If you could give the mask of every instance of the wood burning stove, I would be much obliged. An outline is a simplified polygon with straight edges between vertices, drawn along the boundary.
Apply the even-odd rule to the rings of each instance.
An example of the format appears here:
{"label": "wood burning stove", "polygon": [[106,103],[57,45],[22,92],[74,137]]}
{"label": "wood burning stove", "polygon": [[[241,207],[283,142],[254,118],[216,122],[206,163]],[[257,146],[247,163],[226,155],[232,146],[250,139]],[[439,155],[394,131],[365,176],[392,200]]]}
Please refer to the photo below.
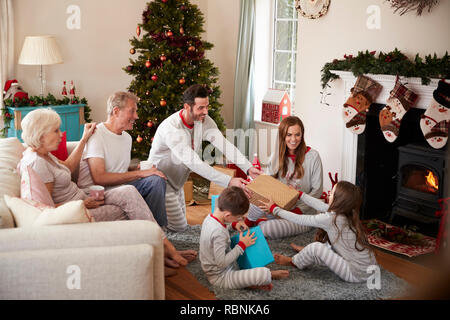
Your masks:
{"label": "wood burning stove", "polygon": [[443,198],[444,194],[445,184],[449,180],[445,178],[446,166],[446,151],[433,149],[427,147],[422,145],[410,144],[398,147],[399,153],[397,179],[397,195],[394,202],[390,220],[392,221],[395,215],[403,216],[424,223],[435,223],[440,219],[435,216],[435,212],[439,209],[438,199]]}

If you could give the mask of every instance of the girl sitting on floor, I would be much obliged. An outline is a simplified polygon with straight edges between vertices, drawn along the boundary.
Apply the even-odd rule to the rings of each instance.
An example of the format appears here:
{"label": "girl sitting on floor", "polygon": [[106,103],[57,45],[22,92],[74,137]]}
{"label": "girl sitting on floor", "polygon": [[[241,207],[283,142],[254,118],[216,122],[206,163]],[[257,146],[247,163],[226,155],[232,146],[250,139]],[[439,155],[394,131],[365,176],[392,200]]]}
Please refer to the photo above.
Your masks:
{"label": "girl sitting on floor", "polygon": [[301,192],[299,194],[300,200],[322,213],[315,215],[298,215],[280,208],[270,200],[259,208],[299,225],[321,228],[326,232],[321,239],[304,247],[291,245],[298,253],[293,258],[274,253],[275,263],[282,265],[292,265],[300,269],[316,264],[328,267],[344,281],[353,282],[364,282],[371,274],[368,270],[369,266],[377,264],[374,254],[367,241],[359,216],[360,207],[362,202],[362,197],[359,188],[351,183],[344,181],[340,181],[334,186],[330,198],[330,205]]}

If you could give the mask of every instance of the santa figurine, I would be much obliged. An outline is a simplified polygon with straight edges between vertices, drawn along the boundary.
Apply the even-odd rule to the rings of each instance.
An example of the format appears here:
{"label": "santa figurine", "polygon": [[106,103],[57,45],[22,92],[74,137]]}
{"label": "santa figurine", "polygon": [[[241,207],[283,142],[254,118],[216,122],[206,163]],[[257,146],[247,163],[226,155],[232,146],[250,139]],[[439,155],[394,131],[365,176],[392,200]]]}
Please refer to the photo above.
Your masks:
{"label": "santa figurine", "polygon": [[73,79],[71,82],[69,94],[71,95],[71,100],[74,100],[75,92],[75,88],[73,83]]}
{"label": "santa figurine", "polygon": [[62,91],[62,95],[65,96],[67,96],[66,83],[66,81],[62,82],[64,83]]}

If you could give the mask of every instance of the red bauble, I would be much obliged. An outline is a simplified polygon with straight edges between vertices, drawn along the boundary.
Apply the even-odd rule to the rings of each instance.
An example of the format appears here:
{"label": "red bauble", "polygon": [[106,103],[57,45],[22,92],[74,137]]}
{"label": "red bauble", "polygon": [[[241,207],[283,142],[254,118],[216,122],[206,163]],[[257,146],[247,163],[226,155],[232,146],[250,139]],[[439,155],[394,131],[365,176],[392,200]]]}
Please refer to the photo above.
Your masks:
{"label": "red bauble", "polygon": [[150,69],[151,63],[148,59],[145,63],[145,65],[148,69],[149,67]]}
{"label": "red bauble", "polygon": [[173,32],[170,30],[165,34],[169,37],[172,37],[173,36]]}
{"label": "red bauble", "polygon": [[160,104],[160,106],[165,107],[167,104],[167,102],[163,99],[161,99]]}
{"label": "red bauble", "polygon": [[147,127],[152,128],[150,127],[154,127],[152,126],[154,125],[153,122],[149,120],[147,124]]}
{"label": "red bauble", "polygon": [[195,46],[191,46],[187,49],[192,52],[195,51],[196,47],[195,49]]}
{"label": "red bauble", "polygon": [[136,33],[139,38],[141,31],[139,24],[136,29]]}
{"label": "red bauble", "polygon": [[164,3],[165,3],[169,0],[160,0]]}
{"label": "red bauble", "polygon": [[136,52],[134,48],[131,48],[130,50],[130,54],[132,54],[132,55],[136,53],[134,52]]}
{"label": "red bauble", "polygon": [[158,80],[158,76],[155,74],[151,76],[151,80],[156,81]]}
{"label": "red bauble", "polygon": [[184,29],[181,25],[179,31],[182,36],[184,33]]}
{"label": "red bauble", "polygon": [[163,53],[160,57],[160,60],[164,62],[164,60],[165,62],[167,58],[166,57]]}
{"label": "red bauble", "polygon": [[140,143],[144,140],[143,139],[139,134],[138,137],[136,139],[137,142]]}
{"label": "red bauble", "polygon": [[185,80],[186,79],[183,78],[179,79],[179,84],[181,84],[181,85],[185,84]]}

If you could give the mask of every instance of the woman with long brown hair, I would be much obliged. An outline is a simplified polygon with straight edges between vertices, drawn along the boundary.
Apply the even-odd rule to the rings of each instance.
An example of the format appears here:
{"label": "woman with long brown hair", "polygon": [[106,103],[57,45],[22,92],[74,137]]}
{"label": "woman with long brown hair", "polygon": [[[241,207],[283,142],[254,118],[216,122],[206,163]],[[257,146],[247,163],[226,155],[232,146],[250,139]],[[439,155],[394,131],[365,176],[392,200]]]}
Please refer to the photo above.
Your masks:
{"label": "woman with long brown hair", "polygon": [[[273,176],[283,183],[288,185],[297,190],[306,193],[315,198],[320,198],[323,191],[323,181],[322,164],[321,159],[317,151],[307,146],[304,137],[304,126],[301,120],[295,116],[291,116],[282,120],[279,126],[277,146],[269,162],[268,167],[265,173]],[[253,226],[259,223],[264,235],[269,238],[274,239],[295,235],[309,230],[310,227],[300,226],[284,219],[274,219],[272,215],[267,216],[267,220],[260,221],[265,215],[264,211],[251,204],[246,222],[248,226]],[[298,200],[294,207],[289,210],[297,214],[316,214],[317,212],[312,208]]]}
{"label": "woman with long brown hair", "polygon": [[320,228],[327,233],[322,241],[315,241],[304,247],[292,245],[298,252],[295,256],[289,257],[278,254],[274,254],[275,262],[282,265],[292,265],[300,269],[316,264],[328,267],[344,281],[353,282],[363,282],[372,274],[367,267],[377,265],[374,254],[368,243],[359,217],[362,200],[362,196],[358,187],[348,181],[340,181],[334,187],[330,195],[330,206],[304,193],[299,193],[299,199],[322,213],[315,215],[296,215],[278,207],[270,200],[260,208],[299,225]]}

